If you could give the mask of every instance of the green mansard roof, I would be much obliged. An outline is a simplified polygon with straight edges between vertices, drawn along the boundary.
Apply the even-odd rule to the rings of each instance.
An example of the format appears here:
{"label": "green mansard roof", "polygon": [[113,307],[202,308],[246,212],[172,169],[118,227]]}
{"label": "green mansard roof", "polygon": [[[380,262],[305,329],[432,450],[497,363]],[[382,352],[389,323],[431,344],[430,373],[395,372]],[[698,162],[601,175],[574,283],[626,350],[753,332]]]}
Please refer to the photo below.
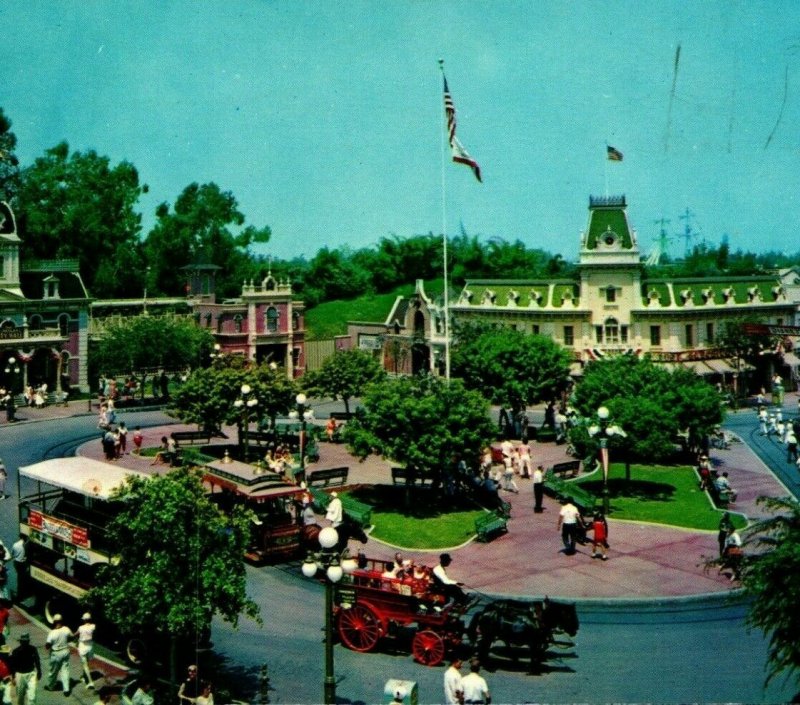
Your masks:
{"label": "green mansard roof", "polygon": [[604,233],[611,231],[617,235],[622,248],[630,250],[633,246],[633,239],[626,213],[626,204],[624,196],[614,196],[610,197],[590,197],[590,213],[585,244],[586,248],[592,250],[597,248],[598,244]]}

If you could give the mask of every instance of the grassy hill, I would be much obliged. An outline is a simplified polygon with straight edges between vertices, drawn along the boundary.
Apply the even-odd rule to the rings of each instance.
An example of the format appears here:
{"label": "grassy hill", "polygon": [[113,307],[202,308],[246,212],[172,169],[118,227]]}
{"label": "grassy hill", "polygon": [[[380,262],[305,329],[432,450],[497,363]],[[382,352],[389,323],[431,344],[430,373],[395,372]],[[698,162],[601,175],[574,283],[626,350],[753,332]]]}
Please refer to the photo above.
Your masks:
{"label": "grassy hill", "polygon": [[[408,296],[413,294],[415,286],[412,282],[401,286],[389,293],[381,294],[367,294],[352,300],[338,300],[323,303],[306,312],[305,319],[308,340],[328,339],[338,335],[347,334],[347,321],[381,322],[385,320],[397,296]],[[443,280],[425,282],[425,293],[435,299],[443,294]]]}

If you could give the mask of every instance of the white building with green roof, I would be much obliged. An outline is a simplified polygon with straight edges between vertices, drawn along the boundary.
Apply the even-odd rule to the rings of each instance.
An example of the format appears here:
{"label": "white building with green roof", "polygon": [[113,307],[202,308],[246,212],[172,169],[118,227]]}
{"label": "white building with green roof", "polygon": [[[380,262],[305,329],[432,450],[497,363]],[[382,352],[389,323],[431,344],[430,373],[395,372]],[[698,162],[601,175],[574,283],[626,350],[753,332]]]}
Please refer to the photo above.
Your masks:
{"label": "white building with green roof", "polygon": [[[749,317],[770,325],[796,325],[798,312],[798,276],[794,270],[769,275],[698,278],[654,279],[647,277],[634,229],[629,224],[624,196],[590,197],[588,223],[581,237],[577,277],[573,279],[535,279],[528,280],[468,279],[459,295],[450,300],[450,313],[454,321],[479,320],[510,326],[529,333],[549,336],[574,354],[573,372],[578,375],[584,363],[611,354],[650,354],[654,360],[668,364],[683,364],[704,375],[734,374],[734,368],[713,345],[723,322]],[[444,347],[441,308],[430,301],[419,284],[417,294],[406,301],[398,301],[382,325],[383,354],[387,369],[396,368],[398,341],[405,340],[416,351],[414,359],[428,364],[433,371],[439,369]],[[783,356],[795,375],[800,360],[790,353]]]}

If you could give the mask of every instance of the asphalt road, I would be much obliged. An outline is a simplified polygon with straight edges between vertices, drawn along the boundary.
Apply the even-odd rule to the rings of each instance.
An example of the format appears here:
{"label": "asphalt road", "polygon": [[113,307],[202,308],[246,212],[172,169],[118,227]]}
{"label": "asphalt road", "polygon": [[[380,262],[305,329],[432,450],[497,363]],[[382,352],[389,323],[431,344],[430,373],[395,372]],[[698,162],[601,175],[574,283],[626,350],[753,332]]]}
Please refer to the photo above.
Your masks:
{"label": "asphalt road", "polygon": [[[748,632],[744,626],[744,606],[713,603],[674,603],[670,606],[579,608],[581,623],[575,647],[554,651],[547,670],[539,676],[526,676],[527,665],[508,662],[503,668],[487,675],[496,703],[710,702],[780,703],[790,699],[795,689],[780,681],[763,688],[766,645],[760,632]],[[264,627],[244,620],[236,631],[224,623],[215,623],[213,635],[217,668],[226,670],[242,699],[258,702],[260,666],[269,665],[271,703],[313,703],[321,701],[323,670],[323,587],[302,577],[297,566],[287,566],[247,570],[250,594],[261,605]],[[9,469],[8,499],[0,503],[0,535],[8,542],[16,535],[16,467],[41,460],[70,454],[86,439],[98,438],[94,416],[86,416],[37,423],[0,426],[0,452]],[[415,664],[402,644],[389,644],[377,653],[357,654],[337,645],[335,651],[339,701],[345,703],[383,702],[383,686],[388,677],[417,681],[421,703],[441,702],[443,668],[427,668]],[[129,416],[128,426],[163,424],[166,417],[154,411]]]}

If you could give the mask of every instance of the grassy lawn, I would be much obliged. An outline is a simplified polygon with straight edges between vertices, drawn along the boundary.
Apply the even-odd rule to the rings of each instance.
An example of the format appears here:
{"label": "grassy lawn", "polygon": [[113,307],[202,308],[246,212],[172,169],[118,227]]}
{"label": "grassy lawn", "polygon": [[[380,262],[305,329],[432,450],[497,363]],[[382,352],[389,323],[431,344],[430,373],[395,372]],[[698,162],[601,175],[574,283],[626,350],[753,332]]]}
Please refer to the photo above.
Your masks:
{"label": "grassy lawn", "polygon": [[[631,465],[631,482],[626,484],[624,464],[611,463],[609,479],[611,518],[651,522],[690,529],[717,531],[722,512],[712,507],[705,493],[699,490],[697,477],[692,468],[685,466],[653,466]],[[474,521],[483,511],[466,502],[445,512],[439,503],[429,501],[426,489],[413,491],[410,505],[406,510],[405,487],[378,485],[353,490],[347,494],[373,507],[373,537],[390,544],[410,549],[439,549],[459,545],[474,535]],[[602,477],[597,473],[577,481],[600,498],[602,493]],[[731,512],[731,518],[738,529],[746,525],[744,516]]]}
{"label": "grassy lawn", "polygon": [[347,493],[355,499],[372,505],[374,529],[371,536],[387,543],[410,549],[433,549],[457,546],[463,543],[474,535],[474,520],[484,512],[468,502],[443,513],[441,502],[427,502],[428,490],[418,490],[413,493],[410,509],[405,509],[405,487],[377,485],[372,487],[359,488]]}
{"label": "grassy lawn", "polygon": [[[697,475],[690,466],[647,466],[632,464],[631,469],[631,482],[625,483],[625,464],[611,463],[609,470],[610,516],[615,519],[644,521],[699,530],[717,530],[722,511],[713,508],[705,492],[699,490]],[[584,487],[600,498],[602,494],[602,476],[597,473],[578,482]],[[732,512],[731,516],[738,529],[746,525],[744,517]]]}
{"label": "grassy lawn", "polygon": [[[385,320],[398,295],[408,296],[414,293],[415,284],[411,283],[399,287],[392,292],[383,294],[369,294],[350,300],[339,300],[322,303],[306,312],[305,319],[308,340],[322,340],[347,333],[347,321],[380,322]],[[430,296],[442,295],[443,287],[441,279],[425,283],[425,291]]]}

